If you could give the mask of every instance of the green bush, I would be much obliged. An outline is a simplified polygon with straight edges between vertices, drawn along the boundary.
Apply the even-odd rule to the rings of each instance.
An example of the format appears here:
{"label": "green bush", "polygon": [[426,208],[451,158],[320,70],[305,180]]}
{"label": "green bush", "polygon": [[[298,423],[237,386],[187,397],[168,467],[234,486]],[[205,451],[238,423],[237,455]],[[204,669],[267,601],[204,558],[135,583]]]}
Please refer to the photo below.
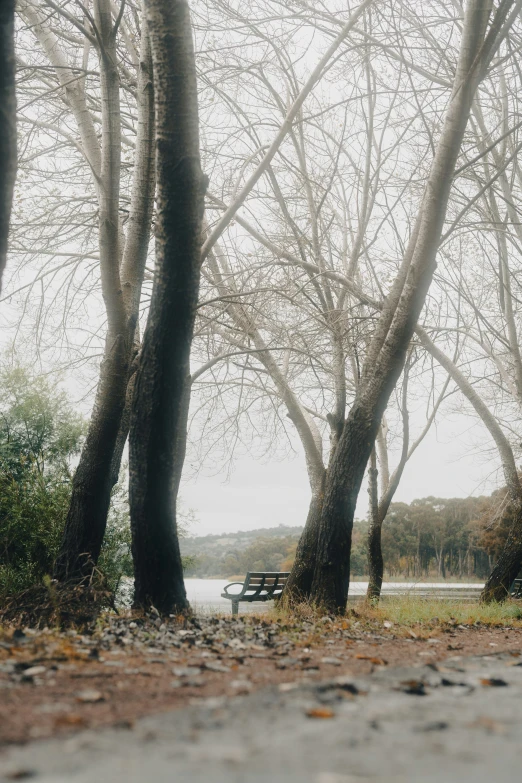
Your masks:
{"label": "green bush", "polygon": [[65,395],[56,384],[45,378],[34,376],[26,369],[19,367],[0,370],[0,597],[17,592],[39,582],[51,571],[68,509],[71,480],[71,461],[79,450],[85,426],[82,418],[72,410]]}
{"label": "green bush", "polygon": [[[40,583],[52,573],[69,506],[74,461],[80,450],[86,426],[84,419],[74,412],[66,395],[57,384],[46,378],[32,374],[28,369],[17,367],[0,370],[0,599]],[[121,478],[113,491],[106,533],[98,567],[107,579],[110,588],[116,589],[122,576],[132,577],[133,572],[126,471],[123,467]],[[193,520],[193,511],[185,512],[181,506],[179,532],[182,536]],[[193,558],[184,557],[184,566],[191,565]]]}

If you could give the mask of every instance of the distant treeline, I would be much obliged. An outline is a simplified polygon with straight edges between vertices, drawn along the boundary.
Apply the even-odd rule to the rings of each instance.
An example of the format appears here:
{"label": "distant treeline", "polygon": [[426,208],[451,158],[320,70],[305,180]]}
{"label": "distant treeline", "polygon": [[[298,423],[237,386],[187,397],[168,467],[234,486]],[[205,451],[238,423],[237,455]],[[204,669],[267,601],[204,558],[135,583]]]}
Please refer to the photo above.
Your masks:
{"label": "distant treeline", "polygon": [[[484,579],[490,571],[505,541],[511,521],[510,510],[505,500],[505,490],[499,490],[489,497],[448,499],[429,497],[408,503],[392,503],[383,527],[382,541],[386,576],[410,578],[432,577]],[[183,555],[190,556],[184,574],[189,577],[228,577],[245,574],[249,570],[290,570],[302,528],[280,526],[248,532],[187,538],[181,542]],[[351,562],[351,570],[354,577],[367,575],[366,541],[368,525],[366,521],[355,521]]]}

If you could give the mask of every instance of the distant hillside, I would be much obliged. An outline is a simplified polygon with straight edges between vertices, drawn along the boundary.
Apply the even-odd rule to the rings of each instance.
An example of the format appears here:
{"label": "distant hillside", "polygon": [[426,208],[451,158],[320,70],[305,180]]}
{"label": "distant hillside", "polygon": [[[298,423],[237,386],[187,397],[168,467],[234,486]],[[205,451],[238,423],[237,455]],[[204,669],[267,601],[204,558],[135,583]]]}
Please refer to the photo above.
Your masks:
{"label": "distant hillside", "polygon": [[262,528],[250,531],[240,531],[233,533],[182,538],[180,542],[182,554],[188,563],[185,569],[185,576],[202,577],[220,576],[225,578],[246,573],[249,570],[285,570],[289,569],[294,557],[296,547],[303,528],[281,525],[271,528]]}

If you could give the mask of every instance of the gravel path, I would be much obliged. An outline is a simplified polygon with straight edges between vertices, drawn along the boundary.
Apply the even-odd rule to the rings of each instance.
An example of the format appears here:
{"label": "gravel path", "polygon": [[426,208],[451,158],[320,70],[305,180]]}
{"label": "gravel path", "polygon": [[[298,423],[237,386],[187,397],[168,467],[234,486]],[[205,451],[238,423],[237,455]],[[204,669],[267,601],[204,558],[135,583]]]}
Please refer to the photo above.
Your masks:
{"label": "gravel path", "polygon": [[519,777],[522,754],[522,657],[509,652],[500,654],[448,660],[441,664],[416,667],[380,669],[365,678],[341,677],[306,685],[291,682],[239,697],[214,699],[138,721],[132,729],[85,731],[67,739],[40,741],[6,751],[0,758],[0,781],[34,776],[36,783],[181,783],[266,783],[270,781],[317,783],[393,783],[444,782],[503,783]]}

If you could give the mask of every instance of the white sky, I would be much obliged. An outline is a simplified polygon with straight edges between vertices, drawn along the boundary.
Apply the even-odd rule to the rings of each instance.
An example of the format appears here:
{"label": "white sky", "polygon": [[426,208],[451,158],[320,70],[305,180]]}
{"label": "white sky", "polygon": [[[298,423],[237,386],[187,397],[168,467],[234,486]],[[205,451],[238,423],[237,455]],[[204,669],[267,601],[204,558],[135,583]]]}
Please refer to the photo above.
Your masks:
{"label": "white sky", "polygon": [[[183,482],[181,492],[184,505],[195,510],[198,521],[189,532],[198,536],[281,525],[304,525],[309,501],[309,491],[303,455],[299,453],[293,460],[262,462],[249,457],[238,459],[229,481],[222,476],[203,475]],[[394,500],[407,502],[431,495],[441,497],[465,497],[472,495],[488,494],[502,483],[496,451],[479,454],[480,446],[490,447],[490,438],[487,432],[470,418],[462,414],[444,415],[428,434],[408,464]],[[367,514],[367,493],[365,480],[360,492],[357,516],[362,519]]]}

